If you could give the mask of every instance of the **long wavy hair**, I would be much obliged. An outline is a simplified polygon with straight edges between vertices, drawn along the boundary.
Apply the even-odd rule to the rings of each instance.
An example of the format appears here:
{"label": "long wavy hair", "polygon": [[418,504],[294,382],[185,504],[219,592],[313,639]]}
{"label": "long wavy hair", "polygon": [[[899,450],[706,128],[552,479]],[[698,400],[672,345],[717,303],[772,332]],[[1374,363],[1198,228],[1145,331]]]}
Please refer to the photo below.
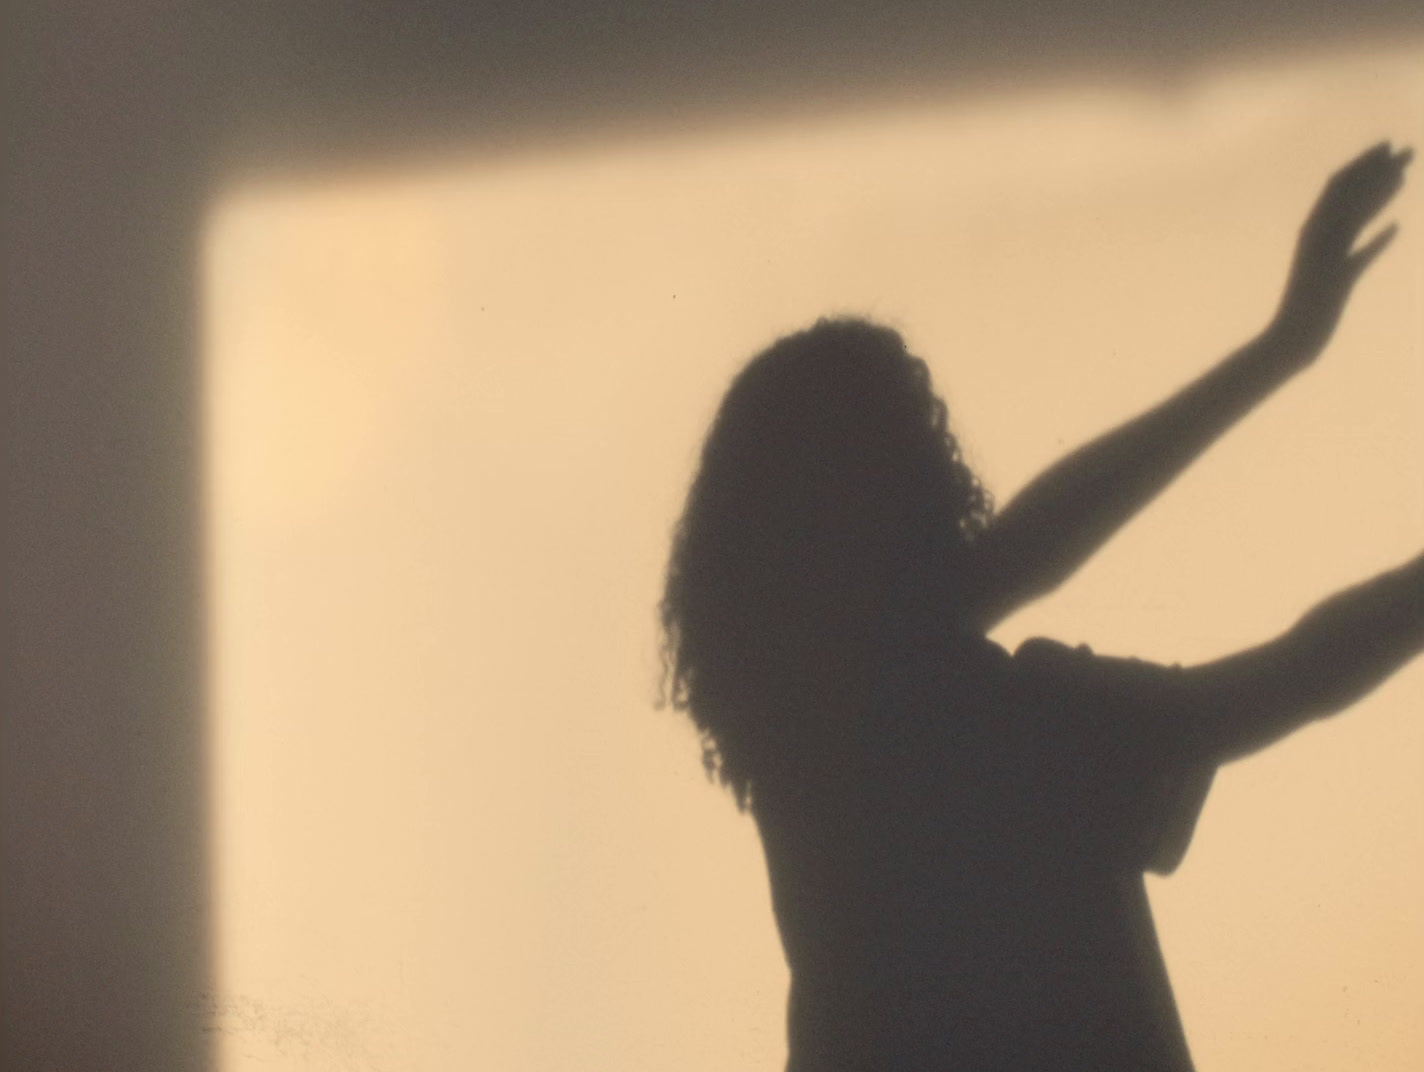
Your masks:
{"label": "long wavy hair", "polygon": [[734,380],[711,426],[674,540],[661,605],[665,698],[688,712],[700,732],[706,766],[746,808],[756,789],[793,765],[825,758],[838,727],[865,716],[867,688],[926,629],[951,629],[965,582],[966,548],[991,520],[991,500],[963,459],[924,362],[909,353],[896,331],[859,319],[828,319],[779,340],[751,361]]}

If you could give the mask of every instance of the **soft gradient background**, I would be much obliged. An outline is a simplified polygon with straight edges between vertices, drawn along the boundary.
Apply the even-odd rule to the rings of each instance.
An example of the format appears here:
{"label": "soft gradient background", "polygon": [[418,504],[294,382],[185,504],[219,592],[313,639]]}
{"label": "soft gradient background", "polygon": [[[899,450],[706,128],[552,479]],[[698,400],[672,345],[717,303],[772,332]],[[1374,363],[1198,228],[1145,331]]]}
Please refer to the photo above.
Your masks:
{"label": "soft gradient background", "polygon": [[[735,368],[774,337],[828,312],[864,313],[895,325],[930,363],[972,460],[1001,501],[1061,452],[1167,394],[1263,326],[1276,301],[1298,225],[1328,173],[1375,138],[1424,142],[1424,43],[1391,50],[1218,71],[1137,94],[1077,82],[1000,95],[929,99],[802,124],[706,128],[555,153],[474,157],[427,168],[234,183],[210,214],[204,256],[217,1036],[222,1069],[778,1069],[784,1058],[784,971],[753,824],[704,779],[690,727],[654,705],[659,677],[654,612],[668,540],[705,426]],[[1416,1069],[1423,1063],[1424,676],[1416,665],[1347,715],[1222,772],[1184,868],[1151,889],[1173,981],[1199,1068]],[[1004,644],[1036,633],[1165,661],[1197,661],[1273,635],[1323,594],[1413,554],[1424,538],[1424,180],[1418,174],[1391,213],[1404,231],[1368,276],[1327,356],[1219,447],[1059,593],[1005,625]]]}

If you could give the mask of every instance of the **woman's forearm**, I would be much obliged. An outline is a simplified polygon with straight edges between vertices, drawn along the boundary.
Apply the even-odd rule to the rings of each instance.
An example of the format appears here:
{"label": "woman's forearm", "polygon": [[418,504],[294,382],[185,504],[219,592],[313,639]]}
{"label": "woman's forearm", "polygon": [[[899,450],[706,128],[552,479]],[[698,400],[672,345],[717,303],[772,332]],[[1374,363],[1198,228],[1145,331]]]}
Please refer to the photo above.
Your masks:
{"label": "woman's forearm", "polygon": [[1336,595],[1313,609],[1284,638],[1294,665],[1287,691],[1291,702],[1299,704],[1305,714],[1316,718],[1337,712],[1365,695],[1424,648],[1424,554],[1404,565]]}
{"label": "woman's forearm", "polygon": [[1077,449],[1038,476],[1004,508],[983,540],[984,573],[999,585],[995,600],[1005,611],[1056,588],[1224,433],[1307,363],[1290,336],[1268,330],[1159,406]]}
{"label": "woman's forearm", "polygon": [[1315,607],[1280,638],[1259,648],[1186,671],[1188,718],[1205,740],[1198,743],[1219,762],[1237,758],[1265,747],[1306,723],[1339,712],[1370,692],[1424,649],[1424,558],[1423,554],[1404,565],[1337,594]]}

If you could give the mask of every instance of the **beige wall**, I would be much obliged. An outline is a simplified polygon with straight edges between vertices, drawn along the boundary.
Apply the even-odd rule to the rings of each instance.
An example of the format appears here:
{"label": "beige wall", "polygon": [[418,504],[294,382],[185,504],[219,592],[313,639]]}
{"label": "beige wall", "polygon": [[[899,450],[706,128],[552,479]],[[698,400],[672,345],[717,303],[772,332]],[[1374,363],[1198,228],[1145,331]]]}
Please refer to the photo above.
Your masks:
{"label": "beige wall", "polygon": [[[1260,328],[1274,305],[1298,224],[1327,173],[1372,140],[1424,136],[1424,44],[1390,52],[1217,73],[1150,93],[1072,84],[1008,96],[931,100],[794,127],[718,129],[532,157],[470,158],[421,171],[236,184],[212,211],[205,247],[216,952],[223,1069],[774,1069],[782,1062],[785,977],[753,826],[703,778],[692,733],[657,709],[654,610],[667,541],[705,424],[736,366],[773,337],[828,312],[861,312],[897,325],[931,365],[974,463],[1002,499],[1065,449],[1157,399]],[[1424,853],[1424,678],[1416,665],[1349,714],[1223,773],[1180,874],[1151,888],[1178,998],[1200,1068],[1417,1068],[1424,1059],[1424,912],[1418,908]],[[1322,594],[1413,553],[1424,535],[1424,186],[1418,176],[1393,211],[1404,232],[1364,285],[1327,357],[1214,452],[1061,592],[1006,625],[1004,643],[1037,633],[1166,661],[1195,661],[1271,635]]]}

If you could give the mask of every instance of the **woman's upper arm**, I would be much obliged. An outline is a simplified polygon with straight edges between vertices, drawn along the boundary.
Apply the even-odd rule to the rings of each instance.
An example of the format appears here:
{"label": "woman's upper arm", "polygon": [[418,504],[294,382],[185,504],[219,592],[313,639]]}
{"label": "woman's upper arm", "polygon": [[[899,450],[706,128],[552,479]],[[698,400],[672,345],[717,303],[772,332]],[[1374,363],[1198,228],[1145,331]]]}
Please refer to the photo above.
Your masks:
{"label": "woman's upper arm", "polygon": [[966,622],[976,630],[987,633],[1018,610],[1052,590],[1052,583],[1038,583],[1031,556],[1024,547],[1014,547],[1013,532],[1005,529],[997,520],[970,545],[966,587],[962,600]]}
{"label": "woman's upper arm", "polygon": [[1084,712],[1082,717],[1118,741],[1121,748],[1159,759],[1163,764],[1215,766],[1255,751],[1309,720],[1300,703],[1292,703],[1287,694],[1302,672],[1293,654],[1280,640],[1195,666],[1164,665],[1141,659],[1098,655],[1084,646],[1075,649],[1040,638],[1024,642],[1014,658],[1030,667],[1029,677],[1050,682],[1070,705]]}

